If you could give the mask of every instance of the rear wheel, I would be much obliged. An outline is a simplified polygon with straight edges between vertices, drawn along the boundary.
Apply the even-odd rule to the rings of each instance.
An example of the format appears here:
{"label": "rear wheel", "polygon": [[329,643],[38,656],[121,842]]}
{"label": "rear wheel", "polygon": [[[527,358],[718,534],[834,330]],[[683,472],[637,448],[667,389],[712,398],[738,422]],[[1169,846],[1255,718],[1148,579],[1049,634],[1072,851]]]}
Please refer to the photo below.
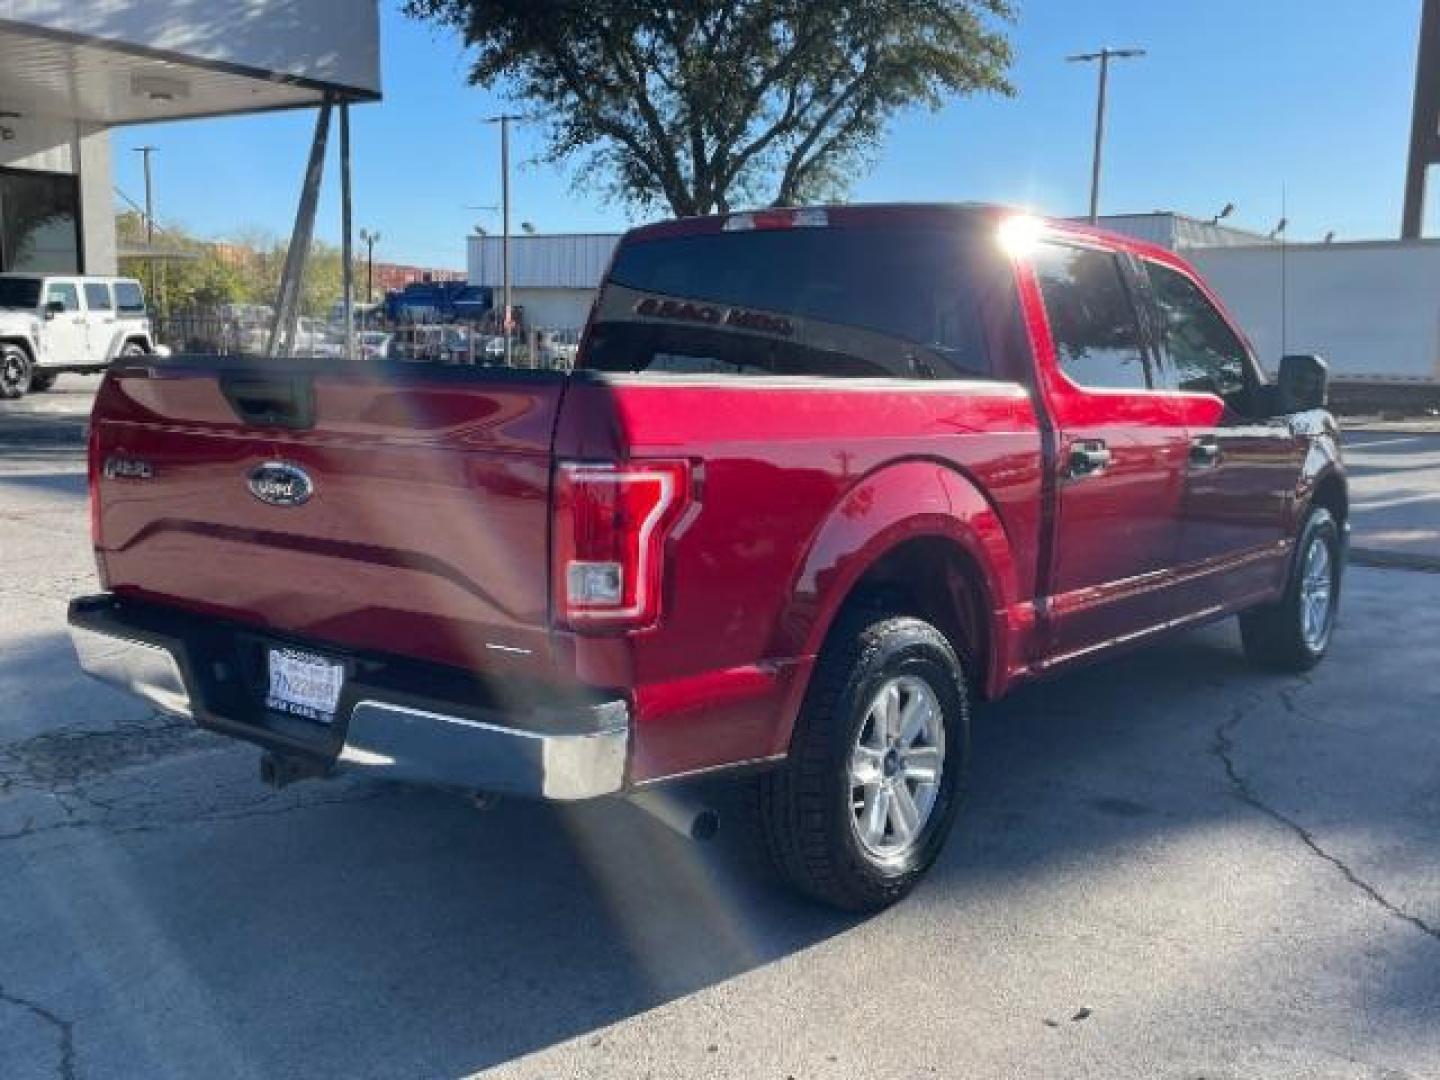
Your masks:
{"label": "rear wheel", "polygon": [[142,342],[134,341],[129,341],[121,349],[119,353],[120,357],[135,357],[149,355],[150,351]]}
{"label": "rear wheel", "polygon": [[961,664],[951,645],[936,628],[914,617],[884,617],[871,612],[844,617],[821,658],[794,733],[786,765],[761,780],[761,815],[767,846],[780,874],[800,891],[827,904],[853,911],[877,911],[901,899],[934,862],[954,822],[968,762],[969,706]]}
{"label": "rear wheel", "polygon": [[58,373],[41,371],[32,369],[31,383],[30,388],[31,392],[44,392],[53,388],[58,377]]}
{"label": "rear wheel", "polygon": [[1342,551],[1339,527],[1328,509],[1313,507],[1300,532],[1285,592],[1280,601],[1240,614],[1241,639],[1248,659],[1258,666],[1272,670],[1299,672],[1311,669],[1323,658],[1331,640],[1340,597]]}
{"label": "rear wheel", "polygon": [[14,399],[22,397],[31,387],[33,375],[33,368],[29,354],[18,345],[8,344],[0,346],[0,399]]}

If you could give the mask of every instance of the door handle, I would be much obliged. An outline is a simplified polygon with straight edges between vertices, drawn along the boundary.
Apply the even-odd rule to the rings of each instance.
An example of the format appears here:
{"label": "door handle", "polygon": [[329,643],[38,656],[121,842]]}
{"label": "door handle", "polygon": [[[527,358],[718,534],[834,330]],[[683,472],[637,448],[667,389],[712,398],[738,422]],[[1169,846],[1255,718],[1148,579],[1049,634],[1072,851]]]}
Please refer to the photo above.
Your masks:
{"label": "door handle", "polygon": [[1072,444],[1069,457],[1068,475],[1072,480],[1098,474],[1104,471],[1112,462],[1112,454],[1104,440],[1081,440]]}
{"label": "door handle", "polygon": [[1218,465],[1222,457],[1220,444],[1217,439],[1212,436],[1200,436],[1191,440],[1189,455],[1190,465],[1200,468],[1209,468]]}

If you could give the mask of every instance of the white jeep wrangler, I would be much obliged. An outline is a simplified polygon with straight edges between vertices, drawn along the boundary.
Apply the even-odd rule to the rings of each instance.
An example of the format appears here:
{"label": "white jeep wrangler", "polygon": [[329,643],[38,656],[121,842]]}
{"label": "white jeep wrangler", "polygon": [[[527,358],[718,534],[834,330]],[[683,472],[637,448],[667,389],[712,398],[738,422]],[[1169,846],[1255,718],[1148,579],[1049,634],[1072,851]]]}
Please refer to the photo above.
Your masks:
{"label": "white jeep wrangler", "polygon": [[137,281],[129,278],[25,273],[0,273],[0,398],[19,398],[29,390],[47,391],[61,372],[99,373],[118,356],[135,356],[156,351],[143,291]]}

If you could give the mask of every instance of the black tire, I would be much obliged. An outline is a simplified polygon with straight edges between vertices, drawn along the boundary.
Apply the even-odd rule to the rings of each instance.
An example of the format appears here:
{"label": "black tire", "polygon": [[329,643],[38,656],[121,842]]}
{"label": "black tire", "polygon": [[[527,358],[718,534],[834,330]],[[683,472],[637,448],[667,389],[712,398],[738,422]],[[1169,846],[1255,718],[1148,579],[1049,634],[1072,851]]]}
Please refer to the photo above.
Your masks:
{"label": "black tire", "polygon": [[151,351],[143,342],[137,341],[128,341],[120,350],[118,355],[121,357],[133,357],[149,355]]}
{"label": "black tire", "polygon": [[[969,753],[969,700],[961,662],[947,639],[931,625],[913,617],[880,615],[872,610],[843,614],[821,657],[797,720],[786,764],[760,779],[760,816],[766,847],[779,874],[802,893],[827,905],[850,911],[878,912],[904,897],[934,861],[950,831],[963,796]],[[924,683],[939,706],[943,751],[938,782],[928,814],[907,847],[888,857],[873,852],[861,841],[851,776],[851,758],[867,727],[870,706],[887,685],[908,685],[923,693],[916,684]],[[889,771],[894,750],[887,755],[883,784],[896,784]],[[866,787],[863,800],[869,805],[871,788]],[[911,810],[917,803],[906,795]]]}
{"label": "black tire", "polygon": [[[1311,508],[1299,533],[1284,594],[1279,601],[1244,612],[1239,617],[1243,649],[1251,663],[1263,669],[1284,672],[1303,672],[1312,669],[1324,656],[1329,647],[1340,603],[1343,549],[1338,524],[1326,508]],[[1311,562],[1317,545],[1322,545],[1326,564],[1324,576],[1328,576],[1329,590],[1322,628],[1313,619],[1307,627],[1306,568],[1316,566]]]}
{"label": "black tire", "polygon": [[46,392],[54,387],[59,373],[36,370],[32,368],[32,372],[30,388],[30,392]]}
{"label": "black tire", "polygon": [[0,399],[17,399],[23,397],[30,389],[33,377],[33,364],[27,351],[18,345],[5,344],[0,346]]}

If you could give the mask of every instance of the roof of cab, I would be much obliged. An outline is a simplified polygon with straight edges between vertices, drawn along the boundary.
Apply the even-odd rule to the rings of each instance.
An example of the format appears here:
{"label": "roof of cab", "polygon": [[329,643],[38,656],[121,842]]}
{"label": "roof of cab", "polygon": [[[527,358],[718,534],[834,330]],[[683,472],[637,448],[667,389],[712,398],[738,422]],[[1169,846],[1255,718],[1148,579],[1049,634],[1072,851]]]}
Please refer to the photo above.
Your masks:
{"label": "roof of cab", "polygon": [[[751,218],[756,228],[821,227],[873,227],[884,224],[897,224],[908,228],[947,227],[961,220],[998,223],[1019,215],[1039,218],[1048,233],[1099,242],[1104,246],[1169,262],[1177,261],[1173,253],[1141,240],[1085,224],[1033,214],[1024,208],[992,203],[967,202],[961,203],[858,203],[758,209],[666,220],[636,227],[624,235],[622,243],[691,235],[706,235],[742,230],[748,226],[735,227],[738,220]],[[786,224],[786,216],[798,220]]]}

